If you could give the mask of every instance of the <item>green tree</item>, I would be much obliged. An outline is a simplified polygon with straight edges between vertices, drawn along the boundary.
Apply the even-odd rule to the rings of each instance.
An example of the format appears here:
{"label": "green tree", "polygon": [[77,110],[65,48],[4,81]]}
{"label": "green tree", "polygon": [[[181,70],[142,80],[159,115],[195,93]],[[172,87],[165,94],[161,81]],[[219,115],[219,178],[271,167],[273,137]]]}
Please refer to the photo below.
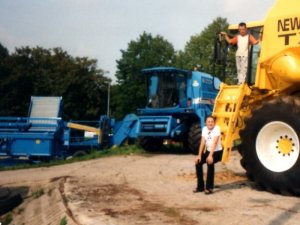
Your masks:
{"label": "green tree", "polygon": [[117,60],[117,71],[116,75],[118,84],[112,88],[112,112],[115,117],[120,118],[129,113],[135,112],[137,108],[144,107],[146,103],[146,83],[145,79],[141,74],[141,70],[145,68],[161,66],[170,66],[174,65],[175,53],[174,46],[162,37],[158,35],[154,37],[150,34],[145,32],[140,35],[138,39],[129,43],[127,50],[121,50],[122,55],[120,60]]}
{"label": "green tree", "polygon": [[[210,24],[199,34],[192,36],[185,46],[184,51],[179,51],[177,55],[176,61],[176,65],[179,67],[190,70],[197,66],[198,66],[201,71],[216,75],[221,78],[222,76],[222,66],[214,64],[214,50],[215,40],[219,32],[227,30],[228,25],[227,19],[218,17]],[[235,67],[232,67],[233,63],[229,59],[229,63],[227,65],[228,71],[231,73],[232,68],[235,69]]]}
{"label": "green tree", "polygon": [[97,68],[97,64],[96,60],[92,60],[85,57],[81,58],[78,57],[74,58],[60,48],[46,49],[39,47],[33,48],[23,47],[18,49],[6,59],[4,66],[7,72],[7,76],[3,80],[1,84],[2,101],[0,103],[0,115],[21,116],[26,116],[28,109],[30,96],[62,96],[64,101],[64,112],[63,114],[65,119],[98,119],[99,115],[105,111],[107,92],[107,84],[111,81],[104,76],[104,71]]}
{"label": "green tree", "polygon": [[9,54],[7,48],[5,48],[0,42],[0,61],[1,63],[3,59],[5,59],[8,55],[9,57]]}
{"label": "green tree", "polygon": [[[0,42],[0,77],[1,81],[4,79],[7,74],[7,71],[6,71],[4,66],[5,62],[9,55],[9,53],[7,49],[8,48],[5,48]],[[0,84],[0,89],[1,87],[1,82]]]}

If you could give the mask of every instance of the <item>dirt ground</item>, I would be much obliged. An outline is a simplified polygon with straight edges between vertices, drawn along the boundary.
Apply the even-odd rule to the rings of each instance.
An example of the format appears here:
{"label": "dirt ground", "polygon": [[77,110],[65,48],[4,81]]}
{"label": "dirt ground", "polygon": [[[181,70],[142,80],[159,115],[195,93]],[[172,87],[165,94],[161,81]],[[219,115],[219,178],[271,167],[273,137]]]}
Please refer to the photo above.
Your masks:
{"label": "dirt ground", "polygon": [[67,220],[67,225],[131,225],[135,224],[146,225],[174,224],[183,225],[211,224],[256,225],[262,224],[275,225],[299,224],[300,218],[300,198],[281,196],[258,190],[255,186],[245,178],[245,172],[239,165],[240,156],[237,152],[233,152],[230,162],[226,164],[220,163],[216,165],[216,188],[214,194],[208,195],[201,193],[191,193],[196,183],[195,172],[193,163],[195,156],[187,154],[163,154],[118,156],[46,168],[31,169],[1,172],[0,191],[9,188],[15,192],[21,193],[24,199],[23,203],[13,210],[12,215],[13,220],[10,224],[21,225],[55,225],[64,224],[63,219]]}

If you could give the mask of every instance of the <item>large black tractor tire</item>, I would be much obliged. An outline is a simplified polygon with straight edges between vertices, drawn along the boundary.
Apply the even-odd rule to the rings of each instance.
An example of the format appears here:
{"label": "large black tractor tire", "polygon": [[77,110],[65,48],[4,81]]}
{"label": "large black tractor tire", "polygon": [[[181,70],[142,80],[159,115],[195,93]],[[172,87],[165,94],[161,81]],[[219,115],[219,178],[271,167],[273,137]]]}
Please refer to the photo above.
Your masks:
{"label": "large black tractor tire", "polygon": [[253,112],[252,116],[245,122],[245,128],[239,132],[242,142],[239,147],[242,157],[241,164],[245,169],[249,178],[257,183],[263,189],[275,193],[286,195],[300,195],[300,152],[299,148],[300,120],[300,98],[288,96],[270,100],[262,104],[262,106]]}
{"label": "large black tractor tire", "polygon": [[137,145],[145,150],[149,152],[156,152],[162,149],[163,143],[163,139],[159,139],[151,137],[139,137],[137,140]]}
{"label": "large black tractor tire", "polygon": [[191,126],[188,133],[188,146],[190,150],[193,154],[198,154],[198,151],[200,143],[202,133],[201,128],[200,122],[196,122],[191,125]]}

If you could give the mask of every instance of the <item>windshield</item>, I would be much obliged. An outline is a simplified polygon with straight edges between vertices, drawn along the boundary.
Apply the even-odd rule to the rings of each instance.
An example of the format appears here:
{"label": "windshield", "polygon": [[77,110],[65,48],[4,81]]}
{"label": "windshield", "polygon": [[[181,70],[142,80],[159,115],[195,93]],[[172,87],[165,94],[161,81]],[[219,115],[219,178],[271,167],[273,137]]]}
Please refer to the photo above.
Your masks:
{"label": "windshield", "polygon": [[250,77],[248,78],[249,84],[254,84],[255,82],[256,74],[256,70],[259,58],[260,50],[260,46],[253,46],[252,48],[250,62],[250,66],[249,71]]}
{"label": "windshield", "polygon": [[[261,47],[261,43],[260,42],[259,44],[252,46],[250,50],[249,60],[248,79],[248,83],[252,85],[253,84],[255,83],[256,74],[258,61],[259,61]],[[256,27],[252,29],[251,32],[256,39],[260,39],[261,42],[262,40],[262,27]]]}
{"label": "windshield", "polygon": [[186,89],[187,85],[186,80],[186,74],[170,72],[157,72],[152,74],[148,78],[148,107],[157,108],[174,107],[178,105],[182,105],[187,102],[186,95],[187,91]]}

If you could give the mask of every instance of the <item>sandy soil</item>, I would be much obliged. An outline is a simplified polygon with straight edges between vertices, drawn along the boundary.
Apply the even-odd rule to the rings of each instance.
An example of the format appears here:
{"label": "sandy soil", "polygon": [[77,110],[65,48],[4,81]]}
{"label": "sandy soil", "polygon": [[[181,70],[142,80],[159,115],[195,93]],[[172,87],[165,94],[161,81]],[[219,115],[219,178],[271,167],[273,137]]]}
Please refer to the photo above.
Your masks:
{"label": "sandy soil", "polygon": [[239,165],[239,156],[237,152],[233,152],[230,162],[224,165],[220,163],[216,165],[216,188],[214,194],[208,195],[201,193],[191,193],[196,183],[195,173],[193,164],[195,156],[178,154],[134,155],[112,157],[47,168],[43,168],[1,172],[0,191],[9,188],[15,192],[21,193],[24,199],[23,203],[13,210],[13,225],[59,225],[65,216],[68,225],[127,225],[138,224],[142,225],[177,224],[183,225],[212,224],[257,225],[261,224],[276,225],[299,224],[300,218],[300,203],[299,198],[276,195],[258,190],[254,185],[246,179],[245,172]]}

